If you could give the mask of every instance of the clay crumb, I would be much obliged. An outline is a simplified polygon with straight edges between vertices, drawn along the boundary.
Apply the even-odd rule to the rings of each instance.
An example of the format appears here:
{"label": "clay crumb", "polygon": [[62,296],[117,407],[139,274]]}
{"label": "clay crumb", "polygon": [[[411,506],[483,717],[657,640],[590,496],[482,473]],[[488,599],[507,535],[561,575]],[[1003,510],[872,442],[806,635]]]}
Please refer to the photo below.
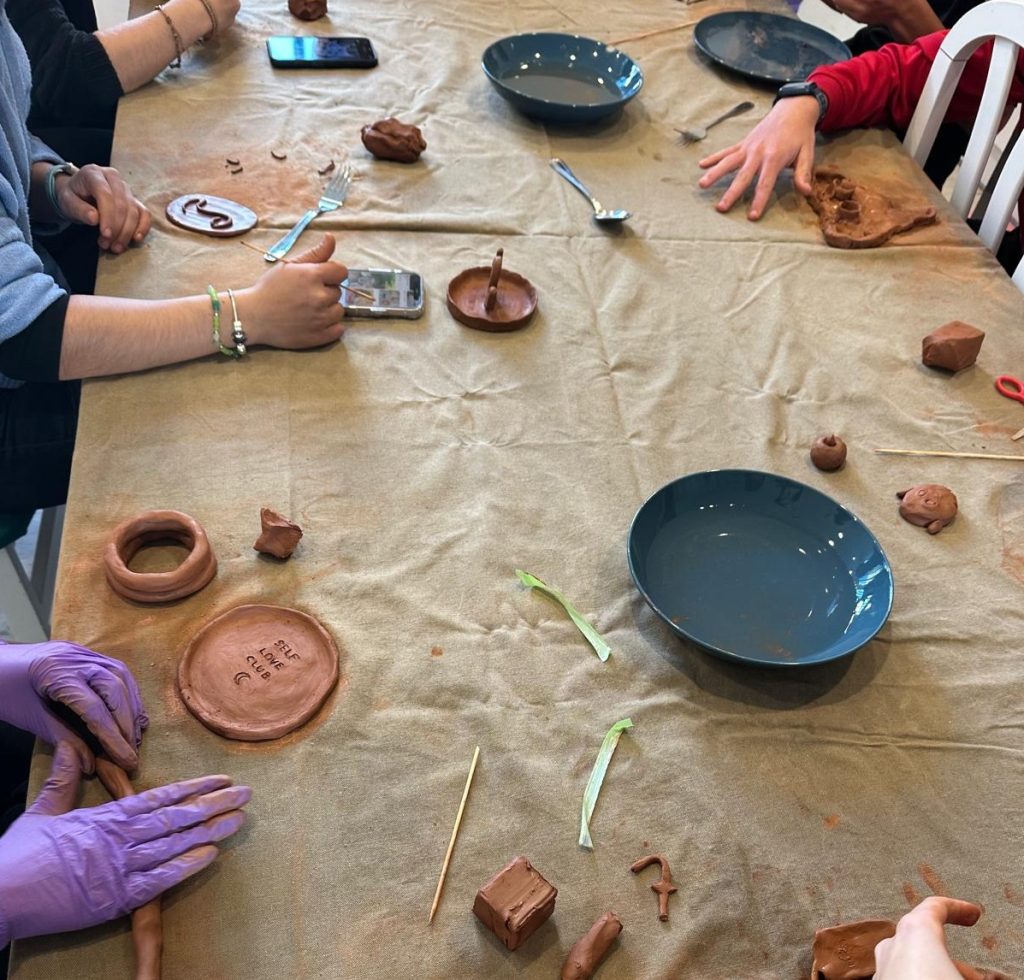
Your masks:
{"label": "clay crumb", "polygon": [[336,165],[334,160],[332,159],[327,166],[317,171],[320,176],[325,176],[331,173],[335,169]]}
{"label": "clay crumb", "polygon": [[831,814],[823,818],[823,824],[826,829],[831,830],[835,829],[840,824],[841,820],[840,816],[837,814]]}
{"label": "clay crumb", "polygon": [[276,160],[283,161],[287,159],[287,154],[276,150],[271,150],[271,156]]}
{"label": "clay crumb", "polygon": [[226,158],[226,164],[230,166],[240,166],[240,161],[239,159],[228,157],[230,158]]}
{"label": "clay crumb", "polygon": [[913,907],[920,903],[920,896],[911,882],[904,882],[902,887],[904,896],[908,904]]}
{"label": "clay crumb", "polygon": [[444,651],[440,646],[433,646],[430,651],[430,655],[435,658],[438,658],[442,656]]}
{"label": "clay crumb", "polygon": [[232,168],[229,172],[234,175],[234,174],[238,174],[243,172],[244,168],[241,166],[237,166],[239,167]]}

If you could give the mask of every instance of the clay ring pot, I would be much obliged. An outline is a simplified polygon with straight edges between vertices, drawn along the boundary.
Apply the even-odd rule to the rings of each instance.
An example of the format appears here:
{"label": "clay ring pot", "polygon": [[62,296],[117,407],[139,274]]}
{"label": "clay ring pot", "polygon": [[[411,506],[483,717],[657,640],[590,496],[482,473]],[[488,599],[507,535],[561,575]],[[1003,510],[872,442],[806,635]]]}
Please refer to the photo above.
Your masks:
{"label": "clay ring pot", "polygon": [[[205,531],[195,519],[184,513],[172,510],[145,511],[121,524],[116,528],[104,555],[107,581],[115,592],[125,598],[144,603],[154,603],[175,600],[193,594],[209,583],[216,573],[217,564]],[[144,544],[168,538],[190,548],[190,554],[177,568],[167,572],[141,573],[133,571],[127,566]]]}
{"label": "clay ring pot", "polygon": [[497,301],[491,310],[485,309],[492,267],[477,267],[465,270],[450,281],[447,296],[447,306],[453,317],[460,322],[474,329],[490,332],[509,332],[520,329],[529,323],[537,308],[537,291],[528,280],[513,272],[501,271],[497,286]]}

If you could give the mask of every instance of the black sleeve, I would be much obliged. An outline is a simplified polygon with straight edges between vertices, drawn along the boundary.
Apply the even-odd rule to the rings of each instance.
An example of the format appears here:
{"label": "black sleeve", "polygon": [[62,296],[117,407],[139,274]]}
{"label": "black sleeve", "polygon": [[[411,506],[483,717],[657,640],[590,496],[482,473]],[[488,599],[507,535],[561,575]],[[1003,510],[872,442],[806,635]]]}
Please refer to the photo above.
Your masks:
{"label": "black sleeve", "polygon": [[0,344],[0,373],[16,380],[35,382],[54,382],[59,380],[60,357],[67,309],[70,298],[66,293],[44,311],[25,329]]}
{"label": "black sleeve", "polygon": [[117,102],[124,91],[105,50],[95,34],[76,28],[60,0],[8,0],[6,7],[10,20],[20,36],[29,56],[33,75],[32,117],[37,125],[52,124],[111,126]]}

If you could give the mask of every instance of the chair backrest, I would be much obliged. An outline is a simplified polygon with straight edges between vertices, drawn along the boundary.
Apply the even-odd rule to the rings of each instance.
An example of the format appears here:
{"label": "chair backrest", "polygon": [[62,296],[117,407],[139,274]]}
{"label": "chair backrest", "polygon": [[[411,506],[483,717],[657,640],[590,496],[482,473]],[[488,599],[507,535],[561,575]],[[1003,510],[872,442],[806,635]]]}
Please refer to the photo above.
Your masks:
{"label": "chair backrest", "polygon": [[[951,204],[965,218],[974,200],[999,130],[1020,51],[1024,44],[1024,0],[988,0],[964,15],[947,34],[930,71],[903,144],[922,167],[930,152],[968,59],[985,41],[994,40],[992,56],[982,99],[955,185]],[[1024,140],[1019,140],[1009,153],[985,213],[979,235],[986,246],[995,252],[1001,242],[1010,215],[1024,185]],[[1024,265],[1023,261],[1014,276],[1015,283],[1024,290]]]}

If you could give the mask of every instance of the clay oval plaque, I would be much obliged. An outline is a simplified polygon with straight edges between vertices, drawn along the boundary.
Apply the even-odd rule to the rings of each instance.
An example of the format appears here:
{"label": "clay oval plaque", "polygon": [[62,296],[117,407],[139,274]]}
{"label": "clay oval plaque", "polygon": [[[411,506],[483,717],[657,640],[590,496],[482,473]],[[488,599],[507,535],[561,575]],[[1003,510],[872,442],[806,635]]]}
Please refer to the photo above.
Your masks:
{"label": "clay oval plaque", "polygon": [[235,607],[206,623],[191,641],[178,666],[178,691],[187,708],[209,729],[225,737],[245,741],[261,741],[279,738],[305,723],[317,712],[337,684],[339,673],[339,654],[333,638],[316,619],[298,610],[274,605],[252,604]]}
{"label": "clay oval plaque", "polygon": [[212,195],[189,194],[178,197],[167,204],[165,211],[168,219],[174,224],[185,229],[214,237],[230,237],[240,235],[252,229],[258,223],[258,216],[249,208],[232,200]]}

